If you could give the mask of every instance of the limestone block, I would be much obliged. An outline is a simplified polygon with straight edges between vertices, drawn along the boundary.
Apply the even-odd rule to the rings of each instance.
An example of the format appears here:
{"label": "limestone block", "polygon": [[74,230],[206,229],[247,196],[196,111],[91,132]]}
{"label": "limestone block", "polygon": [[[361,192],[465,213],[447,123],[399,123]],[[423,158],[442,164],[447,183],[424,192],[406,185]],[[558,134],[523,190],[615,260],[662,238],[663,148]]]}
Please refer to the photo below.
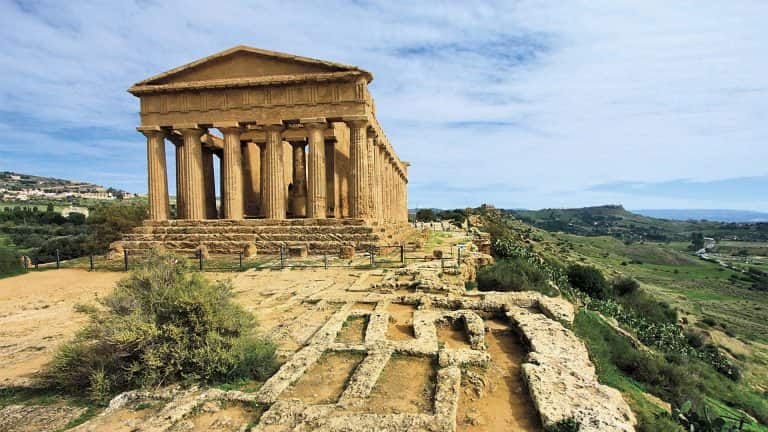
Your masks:
{"label": "limestone block", "polygon": [[243,256],[246,258],[255,257],[257,254],[257,248],[255,244],[249,243],[243,249]]}
{"label": "limestone block", "polygon": [[300,246],[290,246],[288,249],[288,254],[291,258],[292,257],[304,258],[308,256],[308,250],[307,246],[303,245],[298,245]]}
{"label": "limestone block", "polygon": [[343,259],[351,259],[354,257],[355,249],[353,246],[349,246],[345,245],[340,247],[340,252],[339,257]]}
{"label": "limestone block", "polygon": [[202,256],[203,259],[207,259],[210,257],[209,250],[209,249],[205,244],[201,244],[195,248],[195,249],[196,256]]}
{"label": "limestone block", "polygon": [[107,255],[107,259],[109,260],[122,259],[124,255],[124,247],[122,242],[114,242],[110,245],[110,249]]}
{"label": "limestone block", "polygon": [[438,249],[434,249],[436,250],[433,250],[433,257],[437,259],[442,259],[443,257],[443,251]]}

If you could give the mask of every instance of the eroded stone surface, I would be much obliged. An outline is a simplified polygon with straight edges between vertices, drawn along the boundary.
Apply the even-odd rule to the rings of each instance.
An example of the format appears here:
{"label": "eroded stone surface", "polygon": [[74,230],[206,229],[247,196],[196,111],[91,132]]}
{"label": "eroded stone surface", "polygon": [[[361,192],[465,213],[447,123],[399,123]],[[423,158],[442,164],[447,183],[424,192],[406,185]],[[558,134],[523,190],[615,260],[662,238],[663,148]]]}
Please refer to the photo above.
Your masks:
{"label": "eroded stone surface", "polygon": [[515,307],[510,309],[507,316],[520,330],[532,349],[522,369],[531,395],[545,425],[549,425],[571,417],[579,421],[583,431],[634,431],[635,418],[619,391],[600,384],[584,344],[569,330],[558,323],[541,315],[532,313],[524,309]]}

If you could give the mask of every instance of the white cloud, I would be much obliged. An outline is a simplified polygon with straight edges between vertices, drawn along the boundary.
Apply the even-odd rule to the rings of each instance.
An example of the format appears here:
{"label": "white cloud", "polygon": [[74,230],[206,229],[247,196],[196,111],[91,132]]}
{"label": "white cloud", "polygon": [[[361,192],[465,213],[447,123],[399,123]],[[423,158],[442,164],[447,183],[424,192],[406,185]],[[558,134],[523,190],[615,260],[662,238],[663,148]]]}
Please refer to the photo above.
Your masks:
{"label": "white cloud", "polygon": [[131,133],[137,122],[138,101],[124,90],[146,77],[240,43],[358,65],[373,72],[377,113],[401,157],[412,162],[411,179],[414,185],[445,185],[413,188],[411,204],[463,206],[466,198],[454,188],[480,190],[487,185],[509,184],[488,196],[500,206],[523,207],[594,204],[593,200],[619,198],[631,207],[671,206],[668,197],[604,196],[586,191],[591,185],[616,181],[659,182],[681,178],[706,180],[765,175],[768,156],[768,61],[763,46],[768,37],[768,3],[761,1],[645,1],[585,0],[569,2],[523,0],[516,2],[292,2],[252,3],[167,1],[107,2],[3,2],[0,8],[0,125],[8,143],[0,145],[0,169],[43,166],[55,171],[80,163],[72,177],[80,178],[112,155],[111,170],[92,171],[94,180],[140,191],[144,172],[143,137]]}

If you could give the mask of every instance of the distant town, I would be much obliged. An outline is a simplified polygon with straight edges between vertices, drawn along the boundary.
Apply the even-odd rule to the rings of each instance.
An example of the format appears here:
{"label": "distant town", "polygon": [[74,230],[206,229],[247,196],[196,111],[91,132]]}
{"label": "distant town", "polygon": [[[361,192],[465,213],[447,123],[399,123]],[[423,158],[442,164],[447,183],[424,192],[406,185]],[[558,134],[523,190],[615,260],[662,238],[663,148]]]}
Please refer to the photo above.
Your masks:
{"label": "distant town", "polygon": [[0,202],[24,202],[44,200],[68,202],[77,201],[81,199],[104,200],[127,199],[134,197],[134,194],[117,189],[100,186],[91,183],[46,177],[30,175],[6,171],[1,171],[0,176]]}

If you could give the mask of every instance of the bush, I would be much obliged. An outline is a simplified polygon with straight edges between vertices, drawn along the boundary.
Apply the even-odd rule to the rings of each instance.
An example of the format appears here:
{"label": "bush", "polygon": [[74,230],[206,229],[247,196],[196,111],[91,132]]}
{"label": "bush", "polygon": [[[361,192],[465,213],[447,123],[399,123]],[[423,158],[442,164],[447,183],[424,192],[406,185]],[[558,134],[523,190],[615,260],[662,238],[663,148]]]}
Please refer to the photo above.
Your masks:
{"label": "bush", "polygon": [[623,296],[634,293],[638,291],[640,287],[639,283],[634,279],[630,277],[623,276],[619,276],[614,279],[611,284],[615,294],[619,296]]}
{"label": "bush", "polygon": [[668,413],[655,414],[655,415],[640,411],[638,414],[638,424],[636,428],[637,432],[685,432],[685,429]]}
{"label": "bush", "polygon": [[108,395],[127,389],[170,384],[176,382],[216,382],[252,378],[263,380],[275,370],[275,344],[255,336],[256,322],[254,316],[232,301],[234,295],[229,281],[211,283],[200,274],[191,270],[184,261],[169,253],[151,252],[146,262],[118,283],[115,291],[100,301],[100,308],[82,307],[78,310],[89,314],[89,323],[70,341],[61,346],[42,375],[43,383],[54,388],[77,394],[87,392],[95,400],[104,401]]}
{"label": "bush", "polygon": [[567,276],[570,283],[573,287],[587,294],[592,297],[600,299],[605,299],[610,297],[610,289],[602,273],[595,267],[585,265],[573,264],[567,268]]}
{"label": "bush", "polygon": [[20,257],[15,251],[5,247],[0,246],[0,275],[17,273],[21,271],[21,266]]}
{"label": "bush", "polygon": [[552,287],[549,282],[549,278],[546,272],[535,266],[523,258],[514,258],[502,259],[493,264],[479,269],[477,275],[477,286],[480,291],[538,291],[550,296],[557,295],[557,290]]}
{"label": "bush", "polygon": [[654,323],[666,323],[673,324],[677,322],[677,311],[667,303],[655,299],[654,296],[641,290],[638,290],[619,298],[618,302],[636,314],[643,317],[648,321]]}
{"label": "bush", "polygon": [[545,432],[576,432],[580,431],[581,426],[579,422],[572,418],[570,418],[561,420],[556,423],[549,426],[545,428]]}

